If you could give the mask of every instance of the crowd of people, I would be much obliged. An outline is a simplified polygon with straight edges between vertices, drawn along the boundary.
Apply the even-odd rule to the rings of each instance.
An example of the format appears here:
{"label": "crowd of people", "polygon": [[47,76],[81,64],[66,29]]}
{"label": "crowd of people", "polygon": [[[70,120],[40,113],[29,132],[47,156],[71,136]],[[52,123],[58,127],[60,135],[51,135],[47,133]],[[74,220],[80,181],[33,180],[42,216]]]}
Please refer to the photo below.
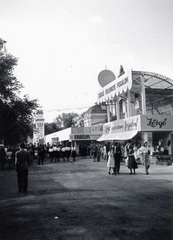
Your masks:
{"label": "crowd of people", "polygon": [[[50,157],[50,162],[55,162],[59,161],[58,162],[62,159],[62,161],[69,161],[70,159],[70,157],[72,157],[72,161],[75,161],[77,153],[76,155],[76,149],[74,145],[70,146],[71,145],[55,145],[53,146],[47,147],[47,152],[45,149],[44,155],[46,155],[49,159]],[[38,159],[40,155],[40,150],[38,150]]]}
{"label": "crowd of people", "polygon": [[[138,167],[137,163],[139,158],[140,158],[145,167],[146,174],[149,174],[148,170],[150,166],[150,154],[149,149],[146,141],[140,148],[130,140],[125,143],[113,142],[114,143],[107,142],[104,144],[97,142],[92,142],[88,145],[81,145],[79,149],[79,154],[82,159],[88,157],[93,158],[93,162],[100,162],[102,159],[107,160],[108,174],[114,174],[119,173],[120,169],[120,162],[124,160],[126,165],[130,170],[130,174],[135,173],[135,171]],[[25,149],[29,152],[30,160],[30,165],[32,165],[34,158],[37,159],[38,165],[43,164],[46,159],[50,159],[50,162],[71,161],[69,160],[75,161],[77,154],[76,149],[74,145],[70,146],[71,145],[51,145],[53,146],[40,145],[36,146],[32,144],[26,144]],[[0,146],[0,163],[2,170],[7,162],[10,169],[15,167],[15,153],[19,150],[19,146],[11,146],[13,147],[8,146],[5,148],[4,146]]]}
{"label": "crowd of people", "polygon": [[[38,164],[38,165],[43,164],[46,159],[50,159],[50,162],[63,160],[64,161],[69,161],[70,157],[72,157],[72,160],[75,161],[76,155],[76,150],[74,146],[70,147],[70,146],[55,145],[51,146],[41,145],[36,146],[32,144],[26,144],[25,146],[25,150],[27,150],[29,154],[30,164],[31,165],[33,164],[33,160],[36,159]],[[20,150],[20,145],[3,147],[5,146],[1,143],[0,146],[0,163],[1,169],[4,169],[5,165],[8,165],[9,168],[15,168],[15,153]]]}
{"label": "crowd of people", "polygon": [[[108,174],[114,174],[119,173],[120,169],[120,162],[125,160],[126,165],[130,170],[130,174],[134,173],[138,166],[137,164],[139,159],[140,158],[145,167],[146,174],[149,174],[148,170],[150,165],[150,154],[149,149],[146,141],[140,149],[137,145],[130,140],[125,143],[121,143],[115,142],[112,143],[108,142],[104,144],[97,142],[92,141],[89,145],[80,145],[78,154],[79,154],[83,160],[87,157],[93,158],[93,162],[100,162],[102,159],[107,160]],[[43,164],[46,159],[50,159],[50,162],[71,161],[69,160],[75,161],[77,154],[76,149],[74,145],[70,146],[71,145],[51,145],[53,146],[40,145],[36,146],[32,144],[28,144],[24,148],[29,152],[30,160],[30,165],[32,165],[34,158],[37,159],[38,165]],[[0,163],[2,170],[7,162],[9,168],[15,168],[15,153],[19,150],[19,146],[11,146],[13,147],[7,146],[6,148],[0,145]]]}
{"label": "crowd of people", "polygon": [[15,166],[15,152],[19,150],[19,147],[17,146],[11,146],[13,147],[9,146],[5,147],[4,146],[3,144],[0,144],[0,163],[1,169],[4,169],[5,165],[8,164],[9,168],[14,168]]}
{"label": "crowd of people", "polygon": [[120,173],[120,163],[123,157],[125,161],[126,165],[130,171],[130,174],[134,173],[135,174],[138,167],[138,160],[140,159],[142,164],[145,166],[145,171],[147,176],[149,174],[150,160],[151,157],[149,148],[146,141],[141,147],[135,146],[137,145],[130,140],[124,145],[121,144],[117,142],[115,142],[111,145],[109,141],[105,146],[105,149],[107,161],[108,174],[115,175],[116,173]]}
{"label": "crowd of people", "polygon": [[[71,161],[69,160],[75,161],[77,155],[75,146],[65,145],[57,145],[49,146],[41,145],[36,147],[32,144],[25,145],[24,143],[19,146],[15,146],[6,148],[2,145],[0,145],[0,160],[1,168],[3,169],[6,162],[8,162],[10,168],[12,167],[16,168],[17,173],[18,185],[18,191],[27,192],[28,176],[28,170],[29,166],[33,164],[33,160],[37,158],[37,165],[43,164],[46,159],[50,159],[50,162]],[[130,140],[124,144],[120,144],[119,142],[113,142],[112,145],[109,141],[103,145],[103,144],[96,142],[91,142],[85,149],[83,144],[80,148],[80,154],[82,158],[86,158],[86,156],[93,158],[93,162],[99,162],[103,159],[107,161],[108,175],[114,175],[119,174],[120,172],[121,161],[125,161],[126,165],[130,171],[130,174],[134,173],[135,174],[138,167],[137,161],[140,157],[142,163],[145,167],[145,171],[147,175],[149,174],[150,160],[150,151],[146,141],[140,148],[134,143]]]}

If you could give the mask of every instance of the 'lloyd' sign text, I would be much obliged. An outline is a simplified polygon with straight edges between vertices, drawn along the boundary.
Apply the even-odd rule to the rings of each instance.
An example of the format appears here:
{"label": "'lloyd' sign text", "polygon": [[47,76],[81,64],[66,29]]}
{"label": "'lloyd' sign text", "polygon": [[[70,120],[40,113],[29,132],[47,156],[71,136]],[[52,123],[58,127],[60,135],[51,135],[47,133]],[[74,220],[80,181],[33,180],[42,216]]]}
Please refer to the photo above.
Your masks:
{"label": "'lloyd' sign text", "polygon": [[160,120],[153,118],[147,118],[148,122],[148,124],[146,125],[153,127],[153,128],[157,127],[162,128],[165,124],[166,126],[167,120],[167,118],[162,119],[164,120]]}
{"label": "'lloyd' sign text", "polygon": [[173,115],[141,115],[141,131],[173,131]]}

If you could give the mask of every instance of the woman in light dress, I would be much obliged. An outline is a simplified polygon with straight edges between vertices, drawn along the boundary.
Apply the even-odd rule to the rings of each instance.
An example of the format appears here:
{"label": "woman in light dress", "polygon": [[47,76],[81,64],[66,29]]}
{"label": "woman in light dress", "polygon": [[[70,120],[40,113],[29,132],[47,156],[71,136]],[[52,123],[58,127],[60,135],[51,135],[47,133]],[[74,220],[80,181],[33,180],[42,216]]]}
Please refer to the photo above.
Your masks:
{"label": "woman in light dress", "polygon": [[111,173],[111,175],[115,174],[114,169],[115,169],[115,165],[114,156],[113,147],[111,147],[109,152],[108,153],[108,159],[107,164],[108,172],[109,176]]}

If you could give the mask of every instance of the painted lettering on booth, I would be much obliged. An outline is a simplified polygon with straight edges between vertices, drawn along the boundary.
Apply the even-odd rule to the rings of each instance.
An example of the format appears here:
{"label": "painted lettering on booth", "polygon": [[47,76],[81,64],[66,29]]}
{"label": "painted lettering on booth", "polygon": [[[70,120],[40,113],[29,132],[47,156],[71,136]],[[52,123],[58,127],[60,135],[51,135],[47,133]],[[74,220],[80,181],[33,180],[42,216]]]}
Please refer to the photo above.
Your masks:
{"label": "painted lettering on booth", "polygon": [[128,81],[128,77],[125,78],[119,82],[117,84],[117,88],[121,87],[127,83]]}
{"label": "painted lettering on booth", "polygon": [[105,128],[105,130],[104,130],[107,135],[109,133],[111,129],[111,125],[106,125]]}
{"label": "painted lettering on booth", "polygon": [[137,129],[138,122],[138,118],[137,118],[135,123],[135,118],[134,120],[133,118],[131,122],[125,121],[125,131],[133,130]]}
{"label": "painted lettering on booth", "polygon": [[166,125],[167,119],[166,117],[163,121],[159,121],[158,119],[151,118],[147,118],[148,122],[148,124],[146,125],[148,125],[155,128],[155,127],[159,126],[159,128],[162,128],[162,126]]}
{"label": "painted lettering on booth", "polygon": [[90,135],[86,135],[82,134],[83,135],[74,135],[74,139],[90,139]]}
{"label": "painted lettering on booth", "polygon": [[104,96],[104,90],[98,94],[98,98],[100,98]]}
{"label": "painted lettering on booth", "polygon": [[37,122],[37,127],[41,128],[45,125],[44,124],[43,122]]}
{"label": "painted lettering on booth", "polygon": [[116,90],[116,85],[115,84],[105,90],[105,93],[108,94],[113,91]]}

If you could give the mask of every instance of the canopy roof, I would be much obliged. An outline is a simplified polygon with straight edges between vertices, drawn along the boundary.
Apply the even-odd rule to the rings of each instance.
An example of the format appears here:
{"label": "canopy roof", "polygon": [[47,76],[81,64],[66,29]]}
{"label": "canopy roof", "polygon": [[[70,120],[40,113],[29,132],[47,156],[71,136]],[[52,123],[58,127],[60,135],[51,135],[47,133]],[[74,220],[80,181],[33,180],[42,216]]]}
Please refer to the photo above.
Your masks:
{"label": "canopy roof", "polygon": [[134,95],[139,97],[139,103],[141,100],[141,95],[140,97],[141,87],[141,76],[143,77],[144,81],[145,88],[146,94],[146,105],[147,111],[152,111],[158,114],[166,114],[164,113],[170,114],[170,112],[173,108],[173,80],[165,76],[156,73],[143,71],[132,71],[132,82],[133,80],[131,91]]}
{"label": "canopy roof", "polygon": [[105,102],[114,99],[116,100],[117,96],[121,97],[126,100],[127,96],[127,89],[129,89],[131,93],[131,100],[133,103],[137,100],[139,101],[139,105],[141,108],[141,97],[142,81],[144,81],[145,90],[146,98],[146,106],[147,112],[151,112],[159,114],[169,114],[173,108],[173,80],[165,76],[156,73],[143,71],[132,71],[127,74],[122,75],[121,77],[115,80],[100,90],[98,94],[98,102]]}
{"label": "canopy roof", "polygon": [[173,89],[173,80],[167,77],[160,74],[155,73],[151,72],[141,71],[132,71],[132,75],[133,81],[138,81],[140,77],[140,76],[144,76],[145,84],[146,87],[161,89]]}

